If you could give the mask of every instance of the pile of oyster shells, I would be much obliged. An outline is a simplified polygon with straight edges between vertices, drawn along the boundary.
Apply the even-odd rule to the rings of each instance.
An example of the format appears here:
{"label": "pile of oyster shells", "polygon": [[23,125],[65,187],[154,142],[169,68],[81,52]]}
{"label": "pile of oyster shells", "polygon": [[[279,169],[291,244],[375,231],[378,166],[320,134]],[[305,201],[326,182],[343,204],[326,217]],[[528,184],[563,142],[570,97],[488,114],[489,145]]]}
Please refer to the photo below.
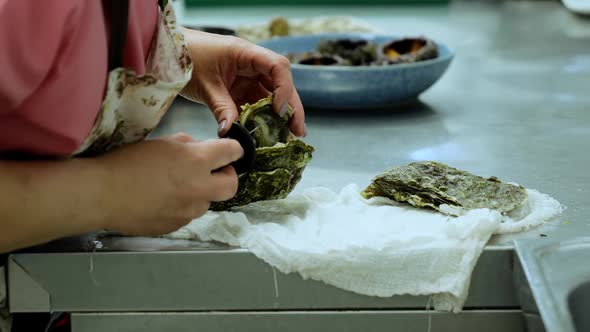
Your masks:
{"label": "pile of oyster shells", "polygon": [[341,66],[379,66],[422,61],[432,59],[438,57],[438,49],[436,44],[430,39],[423,37],[405,37],[396,39],[380,44],[364,39],[327,39],[319,42],[314,51],[310,52],[296,53],[286,54],[291,63],[304,65]]}

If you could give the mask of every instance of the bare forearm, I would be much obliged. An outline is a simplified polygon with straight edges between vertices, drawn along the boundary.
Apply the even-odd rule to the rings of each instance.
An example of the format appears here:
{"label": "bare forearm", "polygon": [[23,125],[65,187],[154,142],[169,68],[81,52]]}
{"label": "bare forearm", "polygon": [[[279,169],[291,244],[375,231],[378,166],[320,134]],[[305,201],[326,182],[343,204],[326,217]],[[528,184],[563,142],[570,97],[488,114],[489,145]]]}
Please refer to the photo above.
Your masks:
{"label": "bare forearm", "polygon": [[105,228],[125,234],[151,236],[173,232],[195,218],[202,216],[208,209],[211,201],[223,201],[234,197],[238,187],[238,177],[232,167],[223,167],[240,158],[244,152],[237,140],[221,139],[196,142],[186,135],[173,136],[130,144],[95,158],[48,162],[16,162],[0,161],[0,253],[47,242],[54,239],[83,233]]}
{"label": "bare forearm", "polygon": [[61,237],[92,231],[103,227],[108,217],[105,213],[108,209],[105,199],[105,173],[96,163],[90,160],[74,160],[47,162],[24,162],[0,161],[0,253],[42,243]]}

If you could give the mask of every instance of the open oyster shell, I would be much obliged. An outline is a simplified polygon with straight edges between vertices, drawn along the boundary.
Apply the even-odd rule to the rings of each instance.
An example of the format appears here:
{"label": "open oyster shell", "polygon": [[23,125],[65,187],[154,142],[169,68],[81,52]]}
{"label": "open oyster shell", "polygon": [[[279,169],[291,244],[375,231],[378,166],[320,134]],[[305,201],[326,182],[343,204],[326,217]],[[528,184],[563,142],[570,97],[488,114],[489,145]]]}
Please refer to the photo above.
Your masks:
{"label": "open oyster shell", "polygon": [[507,213],[521,206],[527,197],[526,191],[523,187],[502,182],[495,177],[485,178],[436,162],[426,161],[428,162],[416,162],[403,166],[392,168],[374,178],[372,182],[361,194],[366,199],[377,196],[386,197],[401,202],[406,202],[416,207],[426,207],[435,209],[445,214],[454,215],[459,215],[462,210],[485,208],[496,210],[502,213]]}
{"label": "open oyster shell", "polygon": [[335,39],[333,40],[323,40],[318,43],[316,50],[320,53],[325,55],[338,56],[348,61],[351,66],[368,65],[376,60],[376,53],[377,45],[363,39]]}
{"label": "open oyster shell", "polygon": [[380,44],[364,39],[326,39],[320,41],[312,52],[293,53],[287,55],[291,63],[307,65],[320,65],[327,66],[331,65],[346,66],[381,66],[423,61],[438,57],[438,47],[432,40],[422,37],[407,37],[393,40]]}
{"label": "open oyster shell", "polygon": [[422,61],[438,57],[438,49],[436,45],[432,40],[421,37],[417,38],[404,38],[393,40],[384,44],[381,48],[379,58],[377,61],[383,64],[388,64],[405,63]]}
{"label": "open oyster shell", "polygon": [[257,201],[279,199],[285,198],[295,187],[300,180],[305,167],[312,158],[313,147],[294,137],[288,128],[288,121],[293,115],[293,111],[290,107],[286,115],[281,117],[272,109],[272,95],[253,104],[246,104],[241,107],[242,111],[239,117],[238,122],[250,131],[256,143],[256,151],[254,165],[250,172],[239,175],[238,191],[235,197],[225,202],[212,202],[210,209],[215,211],[228,210],[236,206],[242,206]]}
{"label": "open oyster shell", "polygon": [[287,113],[282,117],[277,114],[272,108],[272,96],[260,100],[254,104],[246,104],[241,106],[242,110],[238,119],[239,123],[249,130],[256,143],[256,147],[268,147],[273,146],[279,142],[286,143],[291,135],[290,131],[288,127],[288,122],[293,115],[294,111],[289,107]]}

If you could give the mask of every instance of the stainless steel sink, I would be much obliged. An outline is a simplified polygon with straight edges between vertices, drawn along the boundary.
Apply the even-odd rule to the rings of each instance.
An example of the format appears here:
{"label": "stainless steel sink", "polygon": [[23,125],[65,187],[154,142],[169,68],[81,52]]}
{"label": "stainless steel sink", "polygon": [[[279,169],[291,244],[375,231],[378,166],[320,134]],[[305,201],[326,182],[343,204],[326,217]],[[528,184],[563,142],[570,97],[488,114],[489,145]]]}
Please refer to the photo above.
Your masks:
{"label": "stainless steel sink", "polygon": [[570,294],[568,298],[568,307],[572,317],[576,331],[590,331],[590,315],[588,315],[590,308],[590,281],[589,281],[574,289]]}
{"label": "stainless steel sink", "polygon": [[[518,240],[515,245],[520,267],[526,279],[536,307],[525,314],[540,315],[546,332],[573,332],[590,331],[590,316],[586,313],[590,312],[590,238],[581,238],[565,241],[552,241],[545,238],[536,239]],[[526,298],[523,302],[527,302]]]}

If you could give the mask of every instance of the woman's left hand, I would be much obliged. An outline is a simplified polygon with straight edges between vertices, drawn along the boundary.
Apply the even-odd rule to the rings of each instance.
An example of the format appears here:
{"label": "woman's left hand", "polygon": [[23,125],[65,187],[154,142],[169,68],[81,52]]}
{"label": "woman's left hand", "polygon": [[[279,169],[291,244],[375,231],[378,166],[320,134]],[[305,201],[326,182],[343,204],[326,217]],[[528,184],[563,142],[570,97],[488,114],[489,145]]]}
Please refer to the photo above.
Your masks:
{"label": "woman's left hand", "polygon": [[181,94],[187,98],[207,105],[212,111],[219,125],[219,136],[223,135],[236,120],[238,116],[238,106],[247,103],[252,103],[273,93],[273,108],[280,114],[281,110],[286,111],[287,103],[296,111],[290,122],[290,129],[297,136],[306,136],[303,107],[293,83],[288,59],[269,50],[237,37],[218,35],[186,29],[184,31],[193,65],[193,73],[192,78]]}

